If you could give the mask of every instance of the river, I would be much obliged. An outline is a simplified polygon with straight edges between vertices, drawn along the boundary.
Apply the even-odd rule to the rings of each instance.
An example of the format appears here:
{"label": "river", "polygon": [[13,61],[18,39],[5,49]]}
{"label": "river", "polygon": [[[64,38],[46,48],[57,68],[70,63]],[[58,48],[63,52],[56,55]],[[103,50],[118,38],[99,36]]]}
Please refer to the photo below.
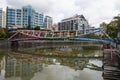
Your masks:
{"label": "river", "polygon": [[60,43],[62,44],[49,44],[51,43],[47,44],[42,43],[42,44],[31,42],[22,42],[24,43],[19,43],[19,48],[18,46],[17,50],[12,48],[7,44],[6,44],[7,46],[0,45],[0,80],[103,80],[102,74],[103,72],[102,65],[103,67],[103,55],[102,44],[97,43],[79,43],[69,44],[71,43],[66,44]]}

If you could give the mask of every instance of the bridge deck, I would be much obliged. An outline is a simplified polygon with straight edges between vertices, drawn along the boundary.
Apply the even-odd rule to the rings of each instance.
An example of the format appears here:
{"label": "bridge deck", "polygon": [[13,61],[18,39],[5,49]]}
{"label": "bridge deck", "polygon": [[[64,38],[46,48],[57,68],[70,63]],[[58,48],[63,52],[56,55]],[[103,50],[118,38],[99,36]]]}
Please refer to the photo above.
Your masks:
{"label": "bridge deck", "polygon": [[[33,40],[44,40],[42,39],[47,40],[58,40],[56,39],[61,40],[79,40],[92,41],[105,43],[110,44],[112,42],[113,42],[110,38],[103,30],[103,28],[96,28],[92,29],[86,29],[85,31],[81,30],[71,31],[46,31],[32,30],[19,30],[7,40],[12,41],[18,41]],[[109,39],[104,39],[98,38],[100,39],[96,38],[87,38],[89,37],[86,38],[83,36],[95,33],[98,33],[96,32],[101,32],[106,35]],[[23,35],[24,37],[23,38],[19,37],[21,38],[13,38],[18,34],[20,34],[20,36]]]}

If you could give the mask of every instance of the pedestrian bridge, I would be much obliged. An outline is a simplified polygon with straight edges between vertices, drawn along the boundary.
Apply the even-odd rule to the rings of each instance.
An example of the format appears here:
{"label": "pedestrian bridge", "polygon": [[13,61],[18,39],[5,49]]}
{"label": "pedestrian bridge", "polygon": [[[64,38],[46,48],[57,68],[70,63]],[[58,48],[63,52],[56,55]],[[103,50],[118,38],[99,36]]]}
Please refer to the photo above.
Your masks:
{"label": "pedestrian bridge", "polygon": [[[17,30],[16,33],[15,33],[7,40],[10,41],[20,41],[35,40],[77,40],[88,41],[92,41],[105,43],[109,44],[114,41],[105,33],[103,28],[90,28],[92,29],[81,30],[69,31],[71,30],[67,31],[69,30],[65,31],[67,30],[63,31],[58,31],[42,30]],[[95,34],[97,33],[102,34],[103,36],[103,33],[105,37],[106,35],[106,38],[101,38],[99,35],[99,38],[85,37],[86,35]]]}

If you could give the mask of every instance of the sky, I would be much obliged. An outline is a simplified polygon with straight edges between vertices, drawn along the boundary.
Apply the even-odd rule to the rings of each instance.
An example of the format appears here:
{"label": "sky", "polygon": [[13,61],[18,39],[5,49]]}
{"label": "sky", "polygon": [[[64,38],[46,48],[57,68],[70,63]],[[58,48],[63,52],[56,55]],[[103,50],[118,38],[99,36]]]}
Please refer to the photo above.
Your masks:
{"label": "sky", "polygon": [[100,23],[104,22],[108,23],[112,20],[114,16],[117,16],[120,12],[120,1],[118,0],[0,0],[0,8],[3,8],[5,11],[5,7],[8,6],[16,8],[21,8],[23,6],[30,5],[36,10],[41,13],[41,12],[45,14],[43,15],[47,15],[53,17],[54,24],[55,23],[57,23],[61,21],[62,19],[70,17],[76,14],[80,14],[79,15],[83,14],[88,21],[91,26],[98,27]]}

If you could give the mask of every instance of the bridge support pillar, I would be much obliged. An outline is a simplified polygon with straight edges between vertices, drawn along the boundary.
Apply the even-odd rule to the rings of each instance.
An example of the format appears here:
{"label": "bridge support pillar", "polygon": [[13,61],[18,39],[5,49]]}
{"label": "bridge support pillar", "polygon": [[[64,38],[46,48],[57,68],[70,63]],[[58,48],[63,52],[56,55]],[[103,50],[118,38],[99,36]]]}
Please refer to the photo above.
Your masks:
{"label": "bridge support pillar", "polygon": [[19,45],[18,41],[12,41],[11,44],[11,49],[16,50],[18,49]]}

